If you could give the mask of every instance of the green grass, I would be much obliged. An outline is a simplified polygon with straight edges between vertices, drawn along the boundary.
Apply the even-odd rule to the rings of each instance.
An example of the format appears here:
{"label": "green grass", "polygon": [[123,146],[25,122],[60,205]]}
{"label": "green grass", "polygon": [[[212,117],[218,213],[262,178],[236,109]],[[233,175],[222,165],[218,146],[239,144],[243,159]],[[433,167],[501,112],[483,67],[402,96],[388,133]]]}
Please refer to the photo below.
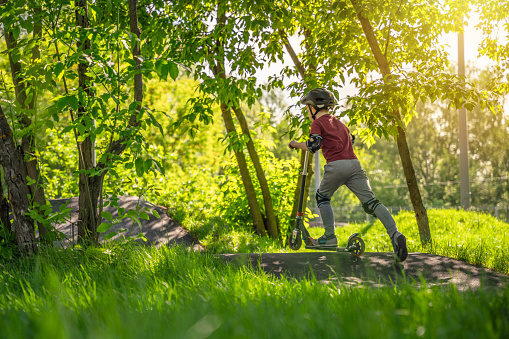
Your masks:
{"label": "green grass", "polygon": [[0,262],[0,337],[5,338],[208,338],[268,338],[295,337],[318,338],[334,337],[377,338],[500,338],[509,336],[509,288],[497,291],[458,292],[454,287],[415,287],[410,284],[379,288],[342,287],[310,281],[278,280],[246,267],[228,266],[210,254],[193,253],[184,248],[150,248],[127,246],[118,246],[107,249],[44,250],[36,257],[10,262]]}

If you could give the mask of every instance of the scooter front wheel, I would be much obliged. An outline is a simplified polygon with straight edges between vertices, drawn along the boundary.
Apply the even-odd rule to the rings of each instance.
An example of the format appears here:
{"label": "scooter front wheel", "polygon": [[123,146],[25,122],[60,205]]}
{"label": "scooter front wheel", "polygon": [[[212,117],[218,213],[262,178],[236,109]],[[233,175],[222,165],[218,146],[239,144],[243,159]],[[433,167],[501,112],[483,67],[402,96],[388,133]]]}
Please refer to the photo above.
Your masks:
{"label": "scooter front wheel", "polygon": [[352,236],[348,241],[347,248],[348,250],[353,256],[358,257],[362,256],[365,250],[365,244],[363,240],[360,236]]}
{"label": "scooter front wheel", "polygon": [[289,239],[288,243],[290,248],[293,250],[299,250],[302,244],[302,240],[301,231],[295,229],[290,236]]}

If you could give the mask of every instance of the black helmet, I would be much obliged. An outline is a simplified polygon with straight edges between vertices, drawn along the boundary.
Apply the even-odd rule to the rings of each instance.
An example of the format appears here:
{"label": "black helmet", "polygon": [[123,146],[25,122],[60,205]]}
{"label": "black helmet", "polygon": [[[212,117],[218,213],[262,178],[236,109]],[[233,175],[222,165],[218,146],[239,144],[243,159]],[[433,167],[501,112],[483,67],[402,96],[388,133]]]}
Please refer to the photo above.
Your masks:
{"label": "black helmet", "polygon": [[335,98],[332,92],[326,89],[322,88],[317,88],[309,91],[301,98],[300,103],[304,105],[309,105],[316,109],[316,113],[312,115],[314,121],[316,114],[322,109],[328,108],[334,106],[336,102]]}

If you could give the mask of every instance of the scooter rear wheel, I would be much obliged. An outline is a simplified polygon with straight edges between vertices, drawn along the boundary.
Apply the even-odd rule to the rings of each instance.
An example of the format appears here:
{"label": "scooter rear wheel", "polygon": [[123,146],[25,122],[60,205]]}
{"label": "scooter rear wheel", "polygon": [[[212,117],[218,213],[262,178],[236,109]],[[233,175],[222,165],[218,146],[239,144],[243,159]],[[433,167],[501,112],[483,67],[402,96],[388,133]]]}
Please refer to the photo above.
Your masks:
{"label": "scooter rear wheel", "polygon": [[302,244],[302,240],[301,231],[297,231],[297,233],[294,237],[294,234],[290,235],[288,243],[290,248],[293,250],[299,250]]}
{"label": "scooter rear wheel", "polygon": [[362,256],[365,250],[365,244],[363,240],[358,236],[353,236],[355,237],[351,237],[348,241],[347,247],[349,251],[353,256],[358,257]]}

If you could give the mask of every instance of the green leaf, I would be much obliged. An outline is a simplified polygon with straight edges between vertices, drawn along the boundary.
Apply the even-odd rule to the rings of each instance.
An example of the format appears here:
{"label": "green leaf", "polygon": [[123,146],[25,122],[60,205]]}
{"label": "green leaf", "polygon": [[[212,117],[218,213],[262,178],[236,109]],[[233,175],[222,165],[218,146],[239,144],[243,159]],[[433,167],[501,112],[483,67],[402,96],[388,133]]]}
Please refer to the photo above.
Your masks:
{"label": "green leaf", "polygon": [[158,212],[156,212],[158,211],[154,209],[153,211],[152,209],[152,213],[156,218],[160,218],[160,216]]}
{"label": "green leaf", "polygon": [[139,233],[135,238],[137,239],[141,239],[145,242],[147,242],[147,240],[143,233]]}
{"label": "green leaf", "polygon": [[59,110],[63,110],[67,105],[70,105],[73,110],[77,111],[78,107],[78,100],[76,96],[64,96],[60,98],[59,98],[57,102],[57,106]]}
{"label": "green leaf", "polygon": [[80,124],[77,125],[78,132],[81,136],[82,135],[86,134],[86,129],[84,125]]}
{"label": "green leaf", "polygon": [[176,80],[178,76],[179,72],[177,64],[173,63],[174,62],[169,62],[168,64],[170,77],[174,80]]}
{"label": "green leaf", "polygon": [[139,218],[145,220],[149,220],[149,216],[147,212],[145,211],[141,211],[139,215]]}
{"label": "green leaf", "polygon": [[135,161],[136,172],[139,177],[141,177],[143,175],[144,171],[144,163],[143,159],[139,158],[138,157]]}
{"label": "green leaf", "polygon": [[[117,232],[112,232],[110,233],[109,233],[106,235],[104,237],[105,240],[108,240],[112,238],[118,234]],[[102,233],[101,231],[100,233]]]}
{"label": "green leaf", "polygon": [[57,109],[60,111],[64,109],[68,104],[68,97],[63,96],[65,97],[60,97],[57,102]]}
{"label": "green leaf", "polygon": [[153,162],[152,159],[147,159],[149,160],[144,161],[143,168],[144,168],[144,172],[148,172],[148,171],[151,167]]}
{"label": "green leaf", "polygon": [[105,211],[104,210],[101,214],[102,217],[111,222],[112,220],[112,214],[109,212]]}
{"label": "green leaf", "polygon": [[55,65],[53,72],[59,82],[61,80],[64,74],[64,71],[63,73],[65,66],[63,65],[64,64],[60,62]]}
{"label": "green leaf", "polygon": [[111,223],[102,223],[98,226],[97,231],[99,233],[103,233],[110,229],[112,225]]}
{"label": "green leaf", "polygon": [[20,27],[18,26],[14,26],[13,29],[12,33],[13,33],[15,39],[17,40],[19,38],[20,32]]}

